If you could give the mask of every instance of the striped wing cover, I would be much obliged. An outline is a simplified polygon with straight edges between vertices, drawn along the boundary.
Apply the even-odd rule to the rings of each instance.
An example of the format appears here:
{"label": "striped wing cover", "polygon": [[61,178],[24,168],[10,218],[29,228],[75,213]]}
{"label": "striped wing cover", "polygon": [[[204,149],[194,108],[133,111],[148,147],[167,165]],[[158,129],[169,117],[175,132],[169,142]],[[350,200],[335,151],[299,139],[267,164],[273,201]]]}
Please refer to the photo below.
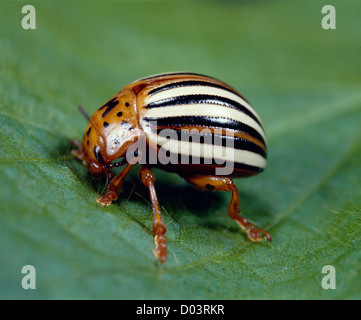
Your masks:
{"label": "striped wing cover", "polygon": [[[249,176],[261,172],[266,165],[266,139],[260,118],[244,97],[227,85],[215,79],[201,75],[188,73],[175,73],[155,76],[139,80],[139,82],[148,82],[141,93],[142,104],[138,110],[140,124],[146,133],[150,144],[166,152],[168,156],[175,156],[180,162],[182,157],[192,157],[191,163],[200,163],[202,167],[214,167],[221,163],[231,163],[234,168],[232,176]],[[203,174],[208,172],[200,167],[196,170]]]}

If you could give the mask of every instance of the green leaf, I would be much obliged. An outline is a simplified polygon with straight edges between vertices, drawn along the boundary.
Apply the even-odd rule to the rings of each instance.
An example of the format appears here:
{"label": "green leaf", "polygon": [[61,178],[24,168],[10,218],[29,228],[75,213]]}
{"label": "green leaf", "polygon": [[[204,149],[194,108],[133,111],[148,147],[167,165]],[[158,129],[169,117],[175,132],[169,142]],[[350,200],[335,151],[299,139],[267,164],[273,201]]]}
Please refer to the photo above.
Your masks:
{"label": "green leaf", "polygon": [[[360,10],[360,2],[335,0],[337,26],[335,30],[324,30],[321,26],[323,1],[170,1],[89,1],[36,2],[36,30],[23,30],[21,25],[23,1],[1,2],[0,19],[0,260],[0,297],[4,299],[112,298],[131,299],[361,299],[361,173]],[[249,179],[236,179],[244,215],[256,225],[273,233],[273,242],[253,244],[226,214],[230,194],[198,191],[176,175],[156,170],[156,185],[167,230],[169,260],[160,266],[153,255],[152,215],[147,191],[138,180],[136,168],[128,177],[118,201],[104,209],[94,200],[105,191],[105,181],[92,180],[85,169],[70,153],[70,139],[81,139],[86,123],[75,106],[82,104],[91,113],[129,82],[148,74],[184,70],[207,74],[227,82],[246,96],[262,117],[268,136],[269,160],[266,172]],[[24,290],[21,285],[23,265],[33,265],[36,270],[36,290]],[[321,285],[324,265],[333,265],[336,271],[337,290],[324,290]]]}

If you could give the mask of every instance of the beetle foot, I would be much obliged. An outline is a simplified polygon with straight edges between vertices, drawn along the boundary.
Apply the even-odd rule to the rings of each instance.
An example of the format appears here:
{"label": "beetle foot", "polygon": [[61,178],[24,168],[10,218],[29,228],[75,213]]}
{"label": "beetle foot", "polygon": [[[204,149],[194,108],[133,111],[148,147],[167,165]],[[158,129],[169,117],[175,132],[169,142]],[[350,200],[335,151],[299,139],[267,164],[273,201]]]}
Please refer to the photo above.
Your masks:
{"label": "beetle foot", "polygon": [[258,242],[262,240],[262,236],[269,242],[271,242],[272,238],[270,233],[262,229],[257,229],[252,225],[250,228],[246,229],[249,239],[253,242]]}
{"label": "beetle foot", "polygon": [[108,191],[106,194],[100,197],[96,200],[97,202],[104,206],[109,206],[113,200],[114,201],[117,200],[118,197],[116,192],[112,191]]}
{"label": "beetle foot", "polygon": [[160,235],[156,235],[154,239],[155,243],[155,246],[154,255],[158,258],[161,263],[164,263],[167,259],[167,242],[165,236],[162,234],[158,234]]}
{"label": "beetle foot", "polygon": [[240,226],[243,229],[247,232],[248,236],[249,239],[253,242],[257,242],[261,241],[263,237],[269,242],[271,242],[272,238],[270,233],[262,229],[257,228],[246,219],[246,218],[238,216],[236,220],[236,221]]}

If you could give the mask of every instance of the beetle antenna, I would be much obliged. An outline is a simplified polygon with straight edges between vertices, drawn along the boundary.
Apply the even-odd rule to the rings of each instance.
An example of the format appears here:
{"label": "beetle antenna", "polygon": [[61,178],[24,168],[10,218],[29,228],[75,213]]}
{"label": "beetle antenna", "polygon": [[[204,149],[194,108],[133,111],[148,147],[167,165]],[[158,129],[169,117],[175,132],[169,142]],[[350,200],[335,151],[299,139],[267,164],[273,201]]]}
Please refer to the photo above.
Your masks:
{"label": "beetle antenna", "polygon": [[78,108],[79,110],[82,114],[88,121],[90,120],[90,116],[89,115],[86,111],[82,105],[78,105]]}
{"label": "beetle antenna", "polygon": [[123,165],[127,163],[127,159],[125,158],[123,159],[119,162],[110,164],[105,166],[106,169],[110,169],[123,166]]}

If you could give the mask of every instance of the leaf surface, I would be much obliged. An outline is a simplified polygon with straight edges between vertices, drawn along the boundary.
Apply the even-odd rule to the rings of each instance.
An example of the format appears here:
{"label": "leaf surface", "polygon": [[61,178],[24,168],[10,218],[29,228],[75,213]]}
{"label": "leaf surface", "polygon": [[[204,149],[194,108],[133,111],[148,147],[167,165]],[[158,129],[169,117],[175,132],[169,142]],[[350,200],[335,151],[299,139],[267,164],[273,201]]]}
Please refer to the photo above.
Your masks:
{"label": "leaf surface", "polygon": [[[86,298],[155,299],[361,299],[361,169],[361,109],[360,10],[360,1],[350,1],[333,1],[337,14],[337,30],[322,30],[322,1],[202,1],[192,2],[136,1],[132,2],[96,1],[89,2],[49,1],[36,3],[36,30],[22,30],[21,25],[23,1],[1,2],[0,25],[0,272],[0,298],[43,299]],[[156,170],[156,185],[167,230],[169,260],[160,267],[153,255],[152,215],[147,192],[138,180],[136,169],[127,178],[120,199],[108,208],[100,207],[94,200],[105,191],[103,181],[91,180],[84,167],[71,156],[69,140],[81,138],[86,124],[76,107],[80,103],[91,113],[116,92],[135,79],[152,74],[178,70],[207,74],[229,83],[247,97],[261,116],[267,132],[269,154],[267,170],[255,178],[234,180],[241,195],[241,207],[246,218],[273,234],[273,243],[251,244],[226,213],[230,194],[198,191],[175,175]],[[37,290],[22,290],[21,267],[30,264],[36,268]],[[337,273],[337,290],[323,290],[321,268],[333,264]]]}

